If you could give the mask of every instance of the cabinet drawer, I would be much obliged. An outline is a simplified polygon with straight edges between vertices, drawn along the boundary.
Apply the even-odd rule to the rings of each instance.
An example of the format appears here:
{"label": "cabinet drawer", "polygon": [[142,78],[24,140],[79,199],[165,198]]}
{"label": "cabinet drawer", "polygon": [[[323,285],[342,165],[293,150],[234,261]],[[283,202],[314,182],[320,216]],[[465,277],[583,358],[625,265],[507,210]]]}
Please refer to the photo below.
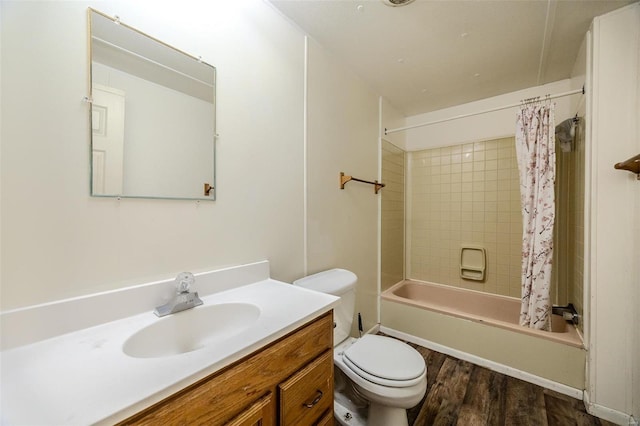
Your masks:
{"label": "cabinet drawer", "polygon": [[225,426],[272,426],[275,424],[273,420],[273,411],[272,407],[274,403],[272,396],[272,392],[268,392],[267,394],[254,403],[246,410],[225,424]]}
{"label": "cabinet drawer", "polygon": [[312,425],[321,419],[326,410],[332,409],[333,401],[333,350],[328,350],[312,362],[278,386],[280,398],[280,422],[281,426],[298,425]]}

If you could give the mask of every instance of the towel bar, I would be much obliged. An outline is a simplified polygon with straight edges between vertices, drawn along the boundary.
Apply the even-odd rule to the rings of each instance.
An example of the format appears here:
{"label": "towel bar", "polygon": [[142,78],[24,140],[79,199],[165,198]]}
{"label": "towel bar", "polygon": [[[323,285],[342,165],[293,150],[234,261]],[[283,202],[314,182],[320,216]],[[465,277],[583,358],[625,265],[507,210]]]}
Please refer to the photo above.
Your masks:
{"label": "towel bar", "polygon": [[381,188],[385,187],[385,185],[386,184],[380,183],[376,180],[373,182],[360,179],[352,177],[353,176],[346,175],[342,172],[340,172],[340,189],[344,189],[344,185],[351,180],[369,184],[374,185],[374,190],[375,194],[379,194],[378,193]]}

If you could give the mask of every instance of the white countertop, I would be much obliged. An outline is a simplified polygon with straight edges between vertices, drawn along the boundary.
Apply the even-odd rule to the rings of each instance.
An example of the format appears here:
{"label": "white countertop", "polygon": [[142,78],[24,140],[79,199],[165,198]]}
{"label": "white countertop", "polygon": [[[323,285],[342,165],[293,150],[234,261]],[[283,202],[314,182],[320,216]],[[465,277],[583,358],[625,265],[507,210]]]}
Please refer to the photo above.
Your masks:
{"label": "white countertop", "polygon": [[138,330],[159,320],[151,311],[0,352],[2,384],[0,421],[4,425],[65,425],[112,424],[128,417],[289,333],[307,322],[337,305],[340,298],[311,291],[267,278],[263,281],[202,297],[205,306],[217,303],[240,301],[257,305],[261,311],[259,320],[251,327],[236,335],[226,338],[222,344],[203,348],[192,352],[158,358],[132,358],[121,351],[126,339]]}

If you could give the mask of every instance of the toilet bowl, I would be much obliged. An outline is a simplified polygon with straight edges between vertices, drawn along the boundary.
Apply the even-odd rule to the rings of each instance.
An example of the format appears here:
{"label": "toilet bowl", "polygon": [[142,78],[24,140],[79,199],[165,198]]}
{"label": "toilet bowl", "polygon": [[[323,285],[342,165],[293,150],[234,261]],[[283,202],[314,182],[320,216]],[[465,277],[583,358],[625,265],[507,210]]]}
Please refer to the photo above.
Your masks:
{"label": "toilet bowl", "polygon": [[[349,381],[349,386],[335,386],[335,417],[341,424],[379,426],[407,426],[406,410],[418,404],[426,393],[426,367],[424,359],[414,348],[398,340],[389,337],[367,334],[360,338],[348,337],[355,311],[355,285],[357,278],[352,272],[340,269],[335,269],[306,277],[294,282],[295,285],[341,297],[341,302],[334,310],[334,364]],[[364,399],[368,404],[367,416],[362,419],[361,403],[353,403]],[[352,395],[342,395],[344,389],[352,391]]]}
{"label": "toilet bowl", "polygon": [[[350,338],[341,343],[334,348],[334,363],[352,382],[357,393],[369,402],[368,425],[407,425],[406,409],[413,407],[420,402],[426,391],[426,369],[424,360],[420,354],[412,348],[404,343],[388,337],[373,335],[366,335],[359,339]],[[396,360],[389,360],[392,356]]]}

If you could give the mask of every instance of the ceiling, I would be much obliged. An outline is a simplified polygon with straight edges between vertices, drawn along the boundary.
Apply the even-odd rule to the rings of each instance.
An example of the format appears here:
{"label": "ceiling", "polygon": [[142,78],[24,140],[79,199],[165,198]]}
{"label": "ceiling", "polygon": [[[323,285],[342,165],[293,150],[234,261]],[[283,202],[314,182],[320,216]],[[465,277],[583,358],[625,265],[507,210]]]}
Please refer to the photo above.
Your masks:
{"label": "ceiling", "polygon": [[581,44],[593,18],[634,2],[624,0],[418,0],[401,7],[389,7],[380,0],[269,0],[273,5],[313,38],[348,66],[406,117],[569,78]]}

